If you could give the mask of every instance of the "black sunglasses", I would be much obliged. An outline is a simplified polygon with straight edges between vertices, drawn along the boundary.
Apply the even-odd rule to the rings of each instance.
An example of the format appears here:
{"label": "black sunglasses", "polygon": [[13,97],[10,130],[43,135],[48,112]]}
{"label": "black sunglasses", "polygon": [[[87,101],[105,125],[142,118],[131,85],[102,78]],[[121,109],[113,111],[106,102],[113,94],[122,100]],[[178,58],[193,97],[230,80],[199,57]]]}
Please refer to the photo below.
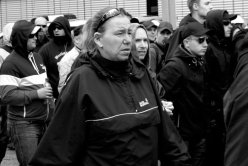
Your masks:
{"label": "black sunglasses", "polygon": [[53,30],[57,30],[56,29],[60,30],[64,29],[60,26],[55,26]]}
{"label": "black sunglasses", "polygon": [[96,32],[98,30],[100,26],[104,24],[107,20],[120,14],[121,13],[119,9],[115,8],[113,9],[112,9],[105,13],[102,17],[96,29]]}
{"label": "black sunglasses", "polygon": [[209,43],[209,41],[208,37],[198,37],[200,38],[196,39],[200,45],[201,44],[204,43],[206,40],[206,43]]}
{"label": "black sunglasses", "polygon": [[35,34],[30,34],[29,37],[31,39],[35,37],[37,35]]}
{"label": "black sunglasses", "polygon": [[231,22],[230,20],[229,20],[223,20],[223,25],[227,26],[232,23]]}
{"label": "black sunglasses", "polygon": [[46,25],[36,25],[41,27],[43,28],[46,28],[48,26]]}

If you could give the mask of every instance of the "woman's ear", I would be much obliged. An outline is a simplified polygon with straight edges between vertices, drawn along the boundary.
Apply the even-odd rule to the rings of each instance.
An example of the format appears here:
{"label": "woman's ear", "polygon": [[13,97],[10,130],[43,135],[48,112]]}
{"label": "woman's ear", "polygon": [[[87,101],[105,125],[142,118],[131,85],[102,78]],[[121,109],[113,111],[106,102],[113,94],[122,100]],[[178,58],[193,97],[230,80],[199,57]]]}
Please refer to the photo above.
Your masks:
{"label": "woman's ear", "polygon": [[101,41],[101,35],[102,37],[101,33],[97,32],[95,32],[94,35],[94,41],[98,47],[102,48],[103,46],[102,42]]}

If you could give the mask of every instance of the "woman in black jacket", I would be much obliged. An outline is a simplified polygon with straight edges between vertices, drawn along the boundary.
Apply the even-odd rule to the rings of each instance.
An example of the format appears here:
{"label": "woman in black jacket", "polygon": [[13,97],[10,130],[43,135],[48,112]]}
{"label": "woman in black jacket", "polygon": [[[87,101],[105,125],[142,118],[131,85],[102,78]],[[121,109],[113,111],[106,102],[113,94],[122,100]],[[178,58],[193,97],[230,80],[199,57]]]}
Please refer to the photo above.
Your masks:
{"label": "woman in black jacket", "polygon": [[30,165],[40,166],[59,165],[67,166],[71,165],[92,166],[100,165],[105,166],[120,165],[153,166],[157,165],[158,158],[161,160],[162,165],[185,165],[189,157],[187,151],[186,147],[166,112],[162,110],[158,94],[150,76],[145,66],[130,54],[131,48],[131,39],[129,27],[131,17],[125,10],[108,7],[101,10],[93,17],[91,28],[94,33],[90,41],[92,46],[88,53],[84,63],[71,74],[57,101],[56,112],[55,116],[30,163]]}

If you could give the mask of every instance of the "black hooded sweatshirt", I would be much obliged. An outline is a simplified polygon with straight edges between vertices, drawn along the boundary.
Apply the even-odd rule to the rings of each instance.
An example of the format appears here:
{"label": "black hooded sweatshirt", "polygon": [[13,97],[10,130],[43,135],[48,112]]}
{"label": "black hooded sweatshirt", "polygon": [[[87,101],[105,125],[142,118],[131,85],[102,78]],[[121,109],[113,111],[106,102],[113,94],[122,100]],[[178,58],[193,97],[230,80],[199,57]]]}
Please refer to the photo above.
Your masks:
{"label": "black hooded sweatshirt", "polygon": [[36,53],[29,52],[27,49],[27,44],[28,38],[35,26],[30,22],[25,21],[27,20],[20,20],[15,23],[11,36],[12,44],[14,50],[5,60],[2,65],[0,72],[0,92],[1,100],[4,104],[9,105],[8,110],[8,119],[13,120],[19,120],[44,121],[48,116],[48,112],[46,102],[38,97],[37,90],[43,87],[45,82],[46,76],[45,67],[43,64],[41,56]]}
{"label": "black hooded sweatshirt", "polygon": [[210,88],[210,92],[209,97],[212,98],[211,101],[215,101],[214,106],[221,109],[223,104],[222,100],[224,95],[231,83],[233,79],[233,75],[236,59],[234,55],[234,48],[231,44],[231,38],[226,38],[223,25],[223,19],[224,13],[228,12],[224,10],[213,10],[208,13],[206,19],[206,28],[210,29],[209,38],[209,43],[207,51],[205,55],[207,72],[206,77]]}
{"label": "black hooded sweatshirt", "polygon": [[[61,16],[62,17],[58,17],[49,25],[48,30],[49,35],[52,39],[40,49],[39,53],[42,57],[47,70],[47,72],[48,78],[53,90],[53,95],[56,99],[57,98],[59,93],[58,92],[59,74],[58,67],[57,63],[61,60],[64,55],[72,49],[74,45],[72,41],[71,35],[69,22],[66,18]],[[63,28],[65,32],[65,36],[57,37],[54,36],[53,30],[56,25],[63,27]]]}

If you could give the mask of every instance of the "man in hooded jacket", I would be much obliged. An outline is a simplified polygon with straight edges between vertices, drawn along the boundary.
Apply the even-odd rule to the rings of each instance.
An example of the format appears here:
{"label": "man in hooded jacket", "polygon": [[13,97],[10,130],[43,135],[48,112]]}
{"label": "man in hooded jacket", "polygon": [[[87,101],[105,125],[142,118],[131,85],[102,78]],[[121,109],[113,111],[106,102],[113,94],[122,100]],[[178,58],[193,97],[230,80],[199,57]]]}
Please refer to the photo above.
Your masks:
{"label": "man in hooded jacket", "polygon": [[67,52],[69,52],[74,46],[71,36],[71,32],[69,22],[65,17],[61,16],[62,17],[57,17],[50,25],[48,28],[48,32],[50,37],[52,40],[51,40],[40,49],[39,53],[42,57],[47,70],[47,72],[48,78],[53,90],[53,97],[57,98],[59,93],[58,91],[59,77],[58,65],[57,64]]}
{"label": "man in hooded jacket", "polygon": [[45,67],[43,64],[42,59],[38,54],[33,52],[33,51],[36,46],[37,37],[35,36],[40,28],[25,20],[20,20],[14,24],[11,36],[12,45],[14,50],[5,60],[2,65],[0,72],[0,88],[1,104],[8,105],[8,130],[15,147],[17,158],[21,166],[26,166],[30,158],[33,154],[44,132],[47,123],[45,123],[49,116],[49,109],[47,109],[47,104],[46,99],[49,99],[52,95],[52,91],[51,87],[44,87],[46,77]]}
{"label": "man in hooded jacket", "polygon": [[[214,119],[212,123],[211,131],[208,135],[208,146],[209,144],[208,156],[211,160],[207,161],[215,161],[216,166],[220,166],[223,165],[224,150],[225,138],[225,132],[223,112],[223,97],[233,80],[233,75],[236,64],[236,59],[234,52],[234,46],[232,43],[232,38],[231,33],[232,29],[231,20],[235,19],[236,15],[232,14],[228,14],[227,10],[213,10],[208,13],[206,19],[206,27],[212,32],[209,35],[209,45],[205,56],[206,64],[206,77],[205,81],[208,86],[208,94],[206,95],[205,102],[212,106],[211,108],[214,115]],[[214,164],[209,163],[210,166]]]}

